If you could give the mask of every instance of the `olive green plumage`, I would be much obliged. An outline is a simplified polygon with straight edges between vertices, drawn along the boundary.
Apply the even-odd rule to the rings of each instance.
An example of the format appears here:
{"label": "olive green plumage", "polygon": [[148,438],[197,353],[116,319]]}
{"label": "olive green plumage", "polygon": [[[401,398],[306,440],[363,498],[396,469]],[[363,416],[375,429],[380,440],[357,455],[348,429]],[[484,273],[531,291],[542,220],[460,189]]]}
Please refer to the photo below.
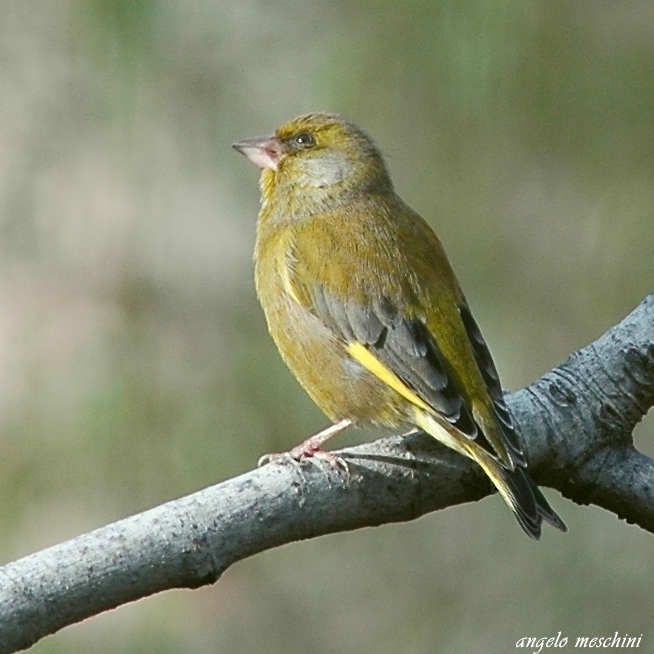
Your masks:
{"label": "olive green plumage", "polygon": [[565,526],[527,474],[525,457],[505,405],[497,371],[438,238],[426,222],[397,196],[381,155],[371,139],[354,124],[335,114],[315,113],[294,119],[270,137],[245,141],[235,146],[262,168],[261,182],[262,206],[258,221],[255,254],[256,289],[272,335],[284,361],[308,393],[334,423],[347,418],[358,424],[380,424],[402,430],[418,427],[482,465],[530,537],[539,538],[543,519],[563,531]]}

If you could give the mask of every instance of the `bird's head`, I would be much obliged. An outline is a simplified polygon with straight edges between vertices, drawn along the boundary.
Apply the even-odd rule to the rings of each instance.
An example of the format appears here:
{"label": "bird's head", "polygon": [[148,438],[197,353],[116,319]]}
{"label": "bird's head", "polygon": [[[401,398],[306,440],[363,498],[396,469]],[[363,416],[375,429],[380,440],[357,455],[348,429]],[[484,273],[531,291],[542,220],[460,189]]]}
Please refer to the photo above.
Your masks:
{"label": "bird's head", "polygon": [[359,192],[383,193],[392,191],[392,184],[381,154],[371,138],[352,122],[336,114],[320,112],[303,115],[283,125],[273,135],[240,141],[232,146],[262,169],[262,189],[265,202],[268,194],[291,199],[295,205],[300,195],[307,204],[317,204],[323,208],[330,203],[341,201]]}

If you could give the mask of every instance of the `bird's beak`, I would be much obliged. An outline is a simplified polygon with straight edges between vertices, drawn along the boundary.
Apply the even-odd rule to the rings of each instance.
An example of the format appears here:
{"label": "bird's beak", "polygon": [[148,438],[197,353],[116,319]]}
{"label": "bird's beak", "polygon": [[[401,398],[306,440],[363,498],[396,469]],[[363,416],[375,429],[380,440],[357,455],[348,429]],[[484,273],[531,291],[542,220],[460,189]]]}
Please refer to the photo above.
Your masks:
{"label": "bird's beak", "polygon": [[284,147],[281,141],[274,136],[264,136],[244,140],[231,145],[234,149],[245,155],[248,159],[262,170],[267,169],[276,170],[280,160],[284,152]]}

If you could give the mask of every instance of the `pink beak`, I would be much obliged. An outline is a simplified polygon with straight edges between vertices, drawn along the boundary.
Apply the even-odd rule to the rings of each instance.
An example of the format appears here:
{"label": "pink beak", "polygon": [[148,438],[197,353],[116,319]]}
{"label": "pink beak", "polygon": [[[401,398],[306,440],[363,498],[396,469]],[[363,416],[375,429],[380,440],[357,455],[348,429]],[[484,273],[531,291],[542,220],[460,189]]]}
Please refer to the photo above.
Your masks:
{"label": "pink beak", "polygon": [[284,147],[281,141],[273,136],[264,136],[243,140],[232,145],[232,147],[243,154],[253,163],[262,170],[267,169],[276,170],[279,162],[284,152]]}

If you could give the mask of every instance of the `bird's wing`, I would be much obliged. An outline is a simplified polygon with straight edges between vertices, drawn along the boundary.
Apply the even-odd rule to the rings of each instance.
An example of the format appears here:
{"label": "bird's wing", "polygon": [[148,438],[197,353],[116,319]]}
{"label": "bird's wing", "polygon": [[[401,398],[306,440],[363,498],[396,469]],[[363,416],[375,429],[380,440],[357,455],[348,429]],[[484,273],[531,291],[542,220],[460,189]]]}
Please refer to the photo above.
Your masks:
{"label": "bird's wing", "polygon": [[490,406],[497,425],[499,429],[500,438],[514,464],[526,467],[527,463],[520,441],[513,425],[512,418],[505,401],[498,372],[484,338],[466,302],[464,301],[459,304],[459,312],[468,341],[472,347],[474,358],[490,399]]}
{"label": "bird's wing", "polygon": [[[367,235],[364,253],[356,234],[326,228],[305,233],[298,229],[288,252],[287,273],[292,295],[343,341],[350,355],[415,406],[435,413],[468,439],[476,442],[511,468],[527,464],[504,400],[498,374],[482,335],[461,293],[438,240],[430,229],[423,236],[413,228],[408,238],[419,238],[422,249],[417,261],[407,261],[401,240],[406,234],[379,241]],[[404,272],[387,275],[389,257],[396,257],[394,269]],[[425,269],[423,264],[435,265],[429,258],[442,261],[437,270]],[[463,378],[457,369],[465,362],[471,370]],[[436,329],[438,319],[447,325],[445,329]],[[424,284],[430,286],[430,292],[424,293]]]}

